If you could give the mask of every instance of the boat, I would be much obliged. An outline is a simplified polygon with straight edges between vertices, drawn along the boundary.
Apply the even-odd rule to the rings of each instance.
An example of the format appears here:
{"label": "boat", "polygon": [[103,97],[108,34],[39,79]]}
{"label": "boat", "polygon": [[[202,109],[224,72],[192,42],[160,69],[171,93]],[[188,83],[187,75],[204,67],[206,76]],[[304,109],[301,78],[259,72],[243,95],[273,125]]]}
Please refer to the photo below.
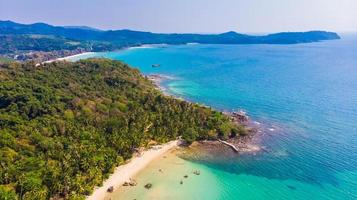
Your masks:
{"label": "boat", "polygon": [[162,65],[158,64],[152,64],[152,67],[160,67]]}

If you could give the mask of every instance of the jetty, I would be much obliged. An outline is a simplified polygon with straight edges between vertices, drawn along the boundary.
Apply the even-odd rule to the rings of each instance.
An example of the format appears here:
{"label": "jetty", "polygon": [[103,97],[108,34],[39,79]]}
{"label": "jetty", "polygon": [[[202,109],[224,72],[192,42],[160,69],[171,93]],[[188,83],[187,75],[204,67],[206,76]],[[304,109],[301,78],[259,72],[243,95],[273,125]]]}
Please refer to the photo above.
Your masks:
{"label": "jetty", "polygon": [[219,143],[220,141],[221,143],[226,145],[230,147],[237,153],[239,152],[239,149],[237,147],[230,143],[222,140],[218,139]]}

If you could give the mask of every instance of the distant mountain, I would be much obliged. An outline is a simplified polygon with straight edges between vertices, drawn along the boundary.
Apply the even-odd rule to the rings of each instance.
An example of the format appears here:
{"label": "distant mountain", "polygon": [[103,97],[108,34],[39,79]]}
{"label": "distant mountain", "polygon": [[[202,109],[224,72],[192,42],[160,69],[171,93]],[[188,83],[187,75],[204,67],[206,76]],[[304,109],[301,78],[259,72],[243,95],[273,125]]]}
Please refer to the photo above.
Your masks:
{"label": "distant mountain", "polygon": [[101,33],[100,32],[92,30],[79,28],[67,28],[58,26],[54,26],[43,23],[38,23],[26,25],[25,24],[21,24],[10,21],[0,21],[0,34],[30,34],[51,35],[63,37],[70,39],[89,40],[95,40],[97,36]]}
{"label": "distant mountain", "polygon": [[86,26],[63,26],[63,28],[67,28],[78,29],[88,30],[97,31],[102,31],[102,30]]}
{"label": "distant mountain", "polygon": [[72,40],[109,42],[118,45],[127,45],[150,44],[157,43],[178,44],[193,43],[216,44],[289,44],[315,42],[326,40],[341,39],[337,33],[322,31],[298,32],[290,32],[271,34],[263,36],[255,36],[237,33],[232,31],[230,32],[219,34],[164,34],[138,31],[128,30],[115,30],[103,31],[88,27],[68,27],[54,26],[43,23],[27,24],[21,24],[10,21],[0,21],[0,34],[28,34],[51,35]]}

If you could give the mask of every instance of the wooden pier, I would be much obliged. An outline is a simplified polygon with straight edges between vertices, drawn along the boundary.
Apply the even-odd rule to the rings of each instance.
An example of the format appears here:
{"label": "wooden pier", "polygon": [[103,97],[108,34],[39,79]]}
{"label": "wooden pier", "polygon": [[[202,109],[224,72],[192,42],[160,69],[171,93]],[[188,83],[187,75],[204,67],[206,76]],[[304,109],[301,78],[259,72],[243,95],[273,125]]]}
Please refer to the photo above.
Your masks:
{"label": "wooden pier", "polygon": [[218,141],[230,147],[237,153],[239,152],[239,149],[232,144],[228,142],[218,139]]}

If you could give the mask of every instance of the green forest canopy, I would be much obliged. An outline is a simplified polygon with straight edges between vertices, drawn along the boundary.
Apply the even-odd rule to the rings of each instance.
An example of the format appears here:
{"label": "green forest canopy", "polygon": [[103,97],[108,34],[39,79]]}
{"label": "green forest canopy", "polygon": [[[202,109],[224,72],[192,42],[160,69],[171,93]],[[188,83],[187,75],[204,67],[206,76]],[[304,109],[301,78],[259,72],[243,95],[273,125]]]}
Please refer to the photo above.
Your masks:
{"label": "green forest canopy", "polygon": [[32,62],[22,64],[13,62],[2,64],[0,68],[0,199],[47,199],[51,198],[82,199],[91,193],[94,186],[101,184],[116,167],[131,157],[134,149],[142,146],[146,147],[153,140],[159,143],[167,142],[181,136],[189,142],[204,139],[212,139],[239,134],[243,129],[231,123],[227,116],[212,109],[163,95],[150,81],[140,74],[138,70],[120,62],[103,59],[89,59],[73,63],[63,62],[57,62],[36,66]]}

